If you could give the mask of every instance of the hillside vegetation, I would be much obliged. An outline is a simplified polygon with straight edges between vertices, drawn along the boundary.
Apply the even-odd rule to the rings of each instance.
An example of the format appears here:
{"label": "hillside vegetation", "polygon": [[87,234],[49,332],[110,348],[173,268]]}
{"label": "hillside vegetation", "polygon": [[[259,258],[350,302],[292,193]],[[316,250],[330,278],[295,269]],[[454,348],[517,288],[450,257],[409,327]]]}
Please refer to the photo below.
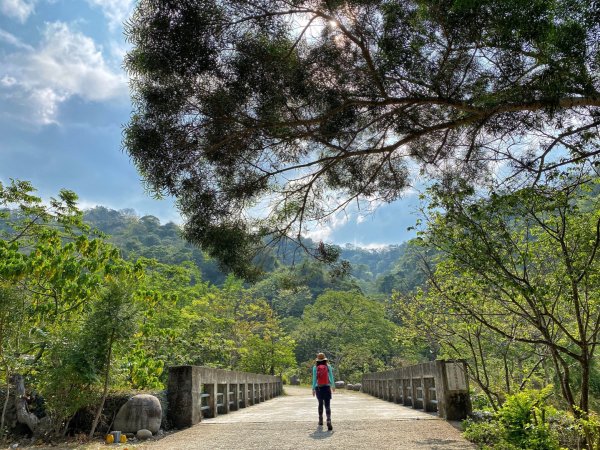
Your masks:
{"label": "hillside vegetation", "polygon": [[[293,374],[307,382],[316,352],[325,351],[334,367],[336,378],[357,383],[362,374],[438,358],[465,358],[469,366],[475,406],[498,416],[498,425],[469,424],[468,432],[474,441],[511,442],[501,425],[508,408],[520,401],[549,406],[571,430],[586,430],[582,421],[592,421],[590,439],[594,439],[594,411],[600,394],[600,371],[595,351],[600,325],[596,250],[600,244],[596,181],[565,178],[557,184],[483,199],[467,187],[433,187],[430,192],[430,213],[416,240],[374,251],[348,246],[338,247],[341,262],[325,265],[305,256],[290,243],[259,255],[263,275],[251,284],[221,271],[216,263],[182,239],[177,224],[163,224],[155,217],[98,207],[84,212],[77,208],[77,196],[66,189],[48,203],[41,202],[30,183],[17,181],[0,188],[1,221],[0,232],[0,368],[4,378],[3,397],[25,386],[35,396],[14,398],[17,411],[30,398],[40,399],[39,405],[27,404],[18,418],[36,436],[73,432],[72,417],[84,409],[96,418],[89,434],[108,426],[101,419],[104,402],[116,390],[164,390],[168,366],[188,364],[280,375],[287,381]],[[560,431],[552,424],[531,422],[536,433],[547,432],[547,442],[559,442]],[[4,407],[0,428],[15,422],[14,409]],[[576,431],[567,436],[580,442]]]}

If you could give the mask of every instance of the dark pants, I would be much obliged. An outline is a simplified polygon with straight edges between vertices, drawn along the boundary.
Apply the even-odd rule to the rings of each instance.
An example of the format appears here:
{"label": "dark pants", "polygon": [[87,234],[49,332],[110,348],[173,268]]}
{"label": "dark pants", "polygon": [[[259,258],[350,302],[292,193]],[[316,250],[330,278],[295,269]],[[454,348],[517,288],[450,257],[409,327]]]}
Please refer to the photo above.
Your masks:
{"label": "dark pants", "polygon": [[323,414],[323,405],[325,408],[326,415],[328,422],[331,418],[331,414],[330,403],[332,396],[332,394],[330,386],[316,386],[316,396],[318,400],[318,408],[319,418],[322,418]]}

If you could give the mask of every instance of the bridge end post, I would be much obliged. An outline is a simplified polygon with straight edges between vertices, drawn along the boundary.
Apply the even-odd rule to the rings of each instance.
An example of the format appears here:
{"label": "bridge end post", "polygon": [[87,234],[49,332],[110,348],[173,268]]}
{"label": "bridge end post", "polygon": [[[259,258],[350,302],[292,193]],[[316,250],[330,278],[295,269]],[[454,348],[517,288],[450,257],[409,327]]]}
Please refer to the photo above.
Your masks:
{"label": "bridge end post", "polygon": [[201,383],[199,371],[194,366],[174,366],[169,368],[169,375],[167,389],[167,396],[168,404],[167,417],[174,428],[185,428],[197,424],[202,419],[201,408]]}
{"label": "bridge end post", "polygon": [[472,411],[472,407],[469,392],[466,361],[462,360],[454,360],[450,361],[436,361],[435,373],[436,395],[438,402],[438,412],[439,416],[447,420],[464,420]]}

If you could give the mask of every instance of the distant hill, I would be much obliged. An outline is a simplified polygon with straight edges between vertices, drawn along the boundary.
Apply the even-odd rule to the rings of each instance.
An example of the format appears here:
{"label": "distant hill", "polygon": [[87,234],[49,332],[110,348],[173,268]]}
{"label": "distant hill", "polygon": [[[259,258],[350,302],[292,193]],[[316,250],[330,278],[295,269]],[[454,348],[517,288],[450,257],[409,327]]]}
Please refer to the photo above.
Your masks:
{"label": "distant hill", "polygon": [[121,249],[125,258],[135,258],[142,257],[153,258],[163,263],[177,265],[184,261],[193,261],[200,269],[205,280],[217,285],[221,285],[227,276],[220,270],[216,262],[207,257],[202,251],[182,239],[179,226],[172,222],[161,224],[159,219],[151,215],[139,217],[130,209],[118,211],[99,206],[91,209],[84,211],[84,220],[89,224],[109,236],[108,240]]}
{"label": "distant hill", "polygon": [[[219,269],[218,264],[199,249],[182,239],[179,226],[172,222],[161,224],[159,219],[152,215],[138,216],[132,209],[114,210],[99,206],[84,212],[84,218],[87,223],[109,236],[109,240],[122,250],[124,258],[144,257],[153,258],[168,264],[178,264],[184,261],[193,261],[200,269],[203,275],[203,279],[217,285],[221,285],[227,276]],[[351,265],[351,275],[365,291],[389,293],[396,285],[401,286],[405,275],[411,276],[411,268],[404,260],[409,256],[410,244],[405,243],[398,245],[393,245],[377,249],[368,249],[348,244],[339,247],[341,260],[347,260]],[[283,267],[302,265],[308,256],[290,241],[260,260],[266,261],[265,271],[270,272]],[[306,246],[314,245],[313,241],[307,240]]]}

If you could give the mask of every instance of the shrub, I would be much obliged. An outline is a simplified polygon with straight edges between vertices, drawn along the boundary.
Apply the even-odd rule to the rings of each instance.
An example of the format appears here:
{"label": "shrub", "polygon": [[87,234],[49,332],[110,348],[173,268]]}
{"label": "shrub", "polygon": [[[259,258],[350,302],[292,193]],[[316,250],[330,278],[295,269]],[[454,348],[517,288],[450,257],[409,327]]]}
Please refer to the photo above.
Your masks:
{"label": "shrub", "polygon": [[484,448],[491,448],[505,450],[519,449],[528,450],[560,450],[557,429],[552,426],[548,418],[557,415],[556,409],[546,404],[546,399],[552,390],[552,385],[542,390],[527,390],[508,396],[500,409],[490,418],[489,414],[479,414],[483,420],[478,421],[472,418],[464,423],[465,429],[464,434],[466,438]]}
{"label": "shrub", "polygon": [[473,421],[468,419],[463,423],[464,429],[464,434],[465,438],[472,442],[477,444],[481,447],[490,446],[494,446],[502,441],[504,434],[504,430],[501,424],[496,421],[487,421],[481,422]]}
{"label": "shrub", "polygon": [[595,413],[591,412],[587,414],[582,414],[582,417],[576,420],[577,426],[582,437],[585,439],[588,449],[593,450],[600,450],[600,416]]}
{"label": "shrub", "polygon": [[498,417],[506,430],[506,441],[523,449],[542,450],[550,450],[559,449],[558,434],[551,428],[547,420],[548,416],[556,413],[556,409],[546,405],[546,399],[552,391],[552,385],[546,388],[541,390],[525,390],[509,396],[498,412]]}

